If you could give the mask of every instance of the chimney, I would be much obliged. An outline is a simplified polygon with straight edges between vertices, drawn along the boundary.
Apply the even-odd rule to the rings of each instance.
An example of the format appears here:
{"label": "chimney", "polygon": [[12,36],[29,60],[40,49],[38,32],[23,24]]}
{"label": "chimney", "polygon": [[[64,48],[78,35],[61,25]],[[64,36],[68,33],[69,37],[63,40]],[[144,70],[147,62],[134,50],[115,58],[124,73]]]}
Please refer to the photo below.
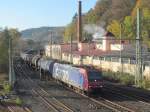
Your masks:
{"label": "chimney", "polygon": [[82,40],[82,2],[79,0],[78,3],[78,15],[77,28],[77,38],[78,42],[81,42]]}

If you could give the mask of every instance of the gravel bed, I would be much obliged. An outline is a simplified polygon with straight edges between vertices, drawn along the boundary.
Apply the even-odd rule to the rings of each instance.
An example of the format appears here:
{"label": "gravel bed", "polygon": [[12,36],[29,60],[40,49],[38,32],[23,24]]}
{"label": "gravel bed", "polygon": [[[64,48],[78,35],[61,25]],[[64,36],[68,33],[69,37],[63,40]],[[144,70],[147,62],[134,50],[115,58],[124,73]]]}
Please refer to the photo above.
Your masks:
{"label": "gravel bed", "polygon": [[40,85],[40,86],[44,88],[44,90],[45,90],[57,99],[70,107],[74,109],[75,112],[112,112],[112,110],[108,109],[107,108],[93,102],[87,98],[83,97],[84,96],[78,95],[78,94],[68,90],[62,86],[51,80],[52,81],[47,82],[43,82],[37,81]]}
{"label": "gravel bed", "polygon": [[[149,91],[133,87],[128,87],[124,85],[108,82],[106,80],[105,84],[105,88],[104,86],[105,92],[105,93],[103,97],[109,98],[110,100],[114,100],[114,101],[127,107],[132,108],[137,110],[137,112],[150,112],[150,103],[148,105],[148,102],[150,102],[150,93]],[[113,91],[113,94],[110,92]],[[109,97],[110,95],[110,99]]]}
{"label": "gravel bed", "polygon": [[[23,79],[25,78],[20,76],[16,78],[19,80],[18,83],[17,89],[18,93],[18,94],[21,98],[23,101],[25,106],[29,107],[32,111],[33,112],[54,112],[46,106],[45,103],[43,103],[39,97],[34,94],[33,95],[32,88],[36,86],[35,85],[31,85],[31,84],[28,79]],[[19,74],[22,75],[24,74]]]}
{"label": "gravel bed", "polygon": [[134,96],[136,95],[144,98],[150,102],[150,91],[148,90],[143,89],[130,86],[127,86],[119,84],[106,81],[105,84],[108,88],[109,87],[117,89],[122,91],[123,92],[125,93],[123,94],[127,94],[127,93]]}
{"label": "gravel bed", "polygon": [[4,106],[0,105],[0,112],[9,112],[9,110]]}
{"label": "gravel bed", "polygon": [[114,93],[113,95],[109,90],[103,90],[103,94],[102,97],[114,102],[124,106],[133,110],[136,110],[136,112],[150,112],[150,106],[142,103],[137,100],[130,99],[120,95]]}

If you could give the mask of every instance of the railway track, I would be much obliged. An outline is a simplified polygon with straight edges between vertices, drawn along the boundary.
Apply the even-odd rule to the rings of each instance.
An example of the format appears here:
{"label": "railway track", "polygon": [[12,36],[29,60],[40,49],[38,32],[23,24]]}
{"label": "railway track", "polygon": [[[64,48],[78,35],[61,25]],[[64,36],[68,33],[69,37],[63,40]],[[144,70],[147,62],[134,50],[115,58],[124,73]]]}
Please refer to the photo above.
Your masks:
{"label": "railway track", "polygon": [[52,97],[52,100],[48,100],[45,96],[45,93],[41,94],[42,93],[34,90],[32,91],[37,95],[49,106],[56,112],[74,112],[74,111],[59,101],[54,98],[56,97]]}
{"label": "railway track", "polygon": [[122,87],[112,83],[105,81],[106,85],[105,89],[106,88],[107,89],[111,89],[113,91],[118,91],[118,92],[126,95],[133,98],[140,100],[144,102],[150,103],[150,92],[145,90],[140,91],[135,89],[136,88],[132,88],[132,89],[128,87]]}
{"label": "railway track", "polygon": [[[112,111],[119,112],[136,112],[138,111],[131,108],[125,106],[114,102],[109,100],[102,97],[94,98],[89,97],[80,93],[76,92],[77,94],[82,95],[82,96],[87,98],[92,101],[100,105],[112,110]],[[33,90],[34,94],[38,95],[47,105],[51,105],[50,107],[55,109],[52,110],[55,110],[57,112],[56,110],[59,109],[58,110],[61,108],[58,109],[58,104],[52,103],[48,101],[50,100],[46,99],[46,96],[53,96],[49,94],[51,93],[49,93],[37,84],[39,86],[35,87],[39,89],[37,90]],[[32,74],[31,68],[28,67],[30,66],[26,66],[25,69],[22,68],[23,75],[25,75],[25,78],[29,80],[31,82],[33,83],[31,84],[36,83],[28,76],[31,74]],[[74,92],[73,90],[67,87],[66,88]],[[69,110],[66,112],[70,111],[68,112],[73,112],[73,110]],[[63,103],[63,108],[65,108],[64,104]],[[121,95],[123,94],[119,94],[117,95]],[[56,100],[58,99],[54,98],[52,99],[56,99]],[[56,102],[58,103],[58,101],[54,101]],[[40,91],[42,92],[39,92]],[[61,105],[62,107],[62,104]],[[68,110],[68,107],[67,108]]]}
{"label": "railway track", "polygon": [[29,108],[25,107],[26,108],[15,106],[8,106],[8,110],[11,112],[32,112]]}
{"label": "railway track", "polygon": [[[82,95],[82,96],[87,98],[96,103],[103,106],[116,112],[137,112],[131,109],[118,104],[108,100],[101,97],[100,97],[97,99],[92,98],[80,93],[76,92],[78,94]],[[67,87],[67,89],[71,90],[71,89]]]}
{"label": "railway track", "polygon": [[[109,100],[106,99],[102,97],[94,98],[88,96],[80,93],[76,92],[78,94],[89,99],[90,100],[98,104],[103,106],[116,112],[136,112],[136,111],[126,107],[118,104]],[[73,91],[73,90],[67,87],[64,88],[66,88],[72,91]]]}
{"label": "railway track", "polygon": [[23,73],[24,77],[22,78],[27,79],[28,79],[28,83],[29,81],[31,85],[35,85],[35,86],[32,90],[33,93],[37,96],[47,105],[50,110],[52,109],[53,111],[58,112],[74,112],[74,110],[73,110],[58,100],[54,97],[50,96],[52,97],[50,99],[46,97],[51,95],[44,90],[37,84],[29,77],[26,75],[28,74],[27,71],[26,71],[21,68],[20,68],[18,72],[21,71],[23,71],[20,73]]}
{"label": "railway track", "polygon": [[105,87],[107,90],[108,91],[112,93],[113,94],[117,94],[121,96],[125,97],[129,99],[134,100],[145,105],[149,105],[150,107],[150,104],[148,100],[149,99],[146,99],[136,95],[134,96],[128,95],[123,92],[120,90],[112,88]]}

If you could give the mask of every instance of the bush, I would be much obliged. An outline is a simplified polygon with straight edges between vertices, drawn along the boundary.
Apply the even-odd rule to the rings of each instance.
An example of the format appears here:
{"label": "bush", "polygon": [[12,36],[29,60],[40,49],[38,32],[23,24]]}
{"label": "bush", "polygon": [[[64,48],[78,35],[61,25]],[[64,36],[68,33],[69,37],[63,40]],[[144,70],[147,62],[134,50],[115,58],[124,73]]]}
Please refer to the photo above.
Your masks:
{"label": "bush", "polygon": [[11,85],[7,83],[3,85],[4,90],[7,95],[8,92],[9,94],[12,89]]}
{"label": "bush", "polygon": [[[135,77],[132,75],[125,73],[114,72],[108,71],[104,71],[102,74],[104,78],[104,79],[114,82],[120,83],[126,85],[130,86],[128,85],[134,85],[134,81]],[[141,87],[142,88],[146,89],[150,89],[150,80],[146,79],[143,79],[143,81]]]}
{"label": "bush", "polygon": [[146,89],[150,89],[150,80],[146,79],[144,79],[142,83],[142,88]]}
{"label": "bush", "polygon": [[122,73],[122,74],[118,72],[114,72],[108,71],[107,72],[103,72],[103,75],[104,79],[114,82],[118,82],[126,85],[133,85],[134,83],[134,76],[130,75],[126,73]]}
{"label": "bush", "polygon": [[122,74],[124,75],[120,78],[121,83],[127,85],[133,85],[134,83],[134,76],[126,74]]}
{"label": "bush", "polygon": [[118,82],[118,79],[113,72],[107,71],[109,72],[103,72],[103,75],[104,79],[115,82]]}
{"label": "bush", "polygon": [[22,105],[23,103],[23,102],[18,96],[16,99],[16,104],[18,105]]}

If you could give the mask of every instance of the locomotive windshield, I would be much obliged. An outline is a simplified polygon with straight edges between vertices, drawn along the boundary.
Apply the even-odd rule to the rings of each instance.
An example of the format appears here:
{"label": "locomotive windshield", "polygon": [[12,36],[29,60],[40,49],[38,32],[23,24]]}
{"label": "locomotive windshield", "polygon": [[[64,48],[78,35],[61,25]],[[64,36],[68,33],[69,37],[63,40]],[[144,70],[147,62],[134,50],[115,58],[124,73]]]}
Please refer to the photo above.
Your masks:
{"label": "locomotive windshield", "polygon": [[96,71],[89,71],[88,74],[88,78],[90,81],[95,80],[101,80],[102,78],[101,73]]}

